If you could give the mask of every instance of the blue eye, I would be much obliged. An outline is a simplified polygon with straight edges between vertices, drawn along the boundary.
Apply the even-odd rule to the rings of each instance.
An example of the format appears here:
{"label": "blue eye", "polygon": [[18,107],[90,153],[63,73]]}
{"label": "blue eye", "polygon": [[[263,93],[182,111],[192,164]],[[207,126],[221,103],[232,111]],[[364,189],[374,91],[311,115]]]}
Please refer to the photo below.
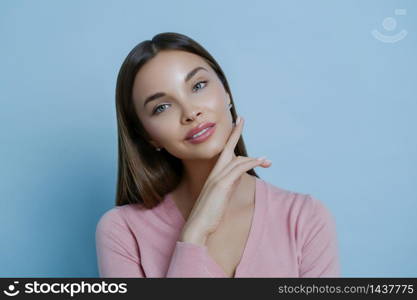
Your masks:
{"label": "blue eye", "polygon": [[[159,105],[153,110],[152,115],[157,114],[158,114],[164,111],[165,110],[159,110],[159,108],[163,107],[169,104],[161,104],[163,105]],[[193,88],[193,92],[194,90],[194,88],[198,86],[198,85],[202,83],[206,84],[203,86],[206,87],[208,82],[207,80],[205,81],[200,81],[195,84]],[[203,88],[199,88],[198,90],[202,89]]]}
{"label": "blue eye", "polygon": [[[201,83],[207,84],[208,81],[199,81],[194,87],[194,88]],[[205,84],[205,86],[206,86],[206,85]],[[193,88],[193,90],[194,90],[194,89]]]}
{"label": "blue eye", "polygon": [[163,105],[167,105],[168,104],[164,104],[157,106],[153,112],[153,114],[157,114],[156,113],[158,114],[162,111],[158,111],[159,108],[165,106]]}

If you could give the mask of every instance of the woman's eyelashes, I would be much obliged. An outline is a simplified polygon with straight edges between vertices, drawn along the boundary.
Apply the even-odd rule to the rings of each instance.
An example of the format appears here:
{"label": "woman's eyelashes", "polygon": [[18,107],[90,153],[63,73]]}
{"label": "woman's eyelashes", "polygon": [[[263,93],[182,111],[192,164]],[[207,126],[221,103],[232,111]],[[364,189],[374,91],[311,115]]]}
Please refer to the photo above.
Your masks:
{"label": "woman's eyelashes", "polygon": [[200,84],[200,83],[204,83],[207,84],[207,81],[201,81],[197,82],[194,86],[193,89],[194,91],[194,88]]}
{"label": "woman's eyelashes", "polygon": [[[162,104],[157,106],[156,106],[152,113],[152,115],[159,114],[165,110],[159,110],[159,108],[161,108],[169,104]],[[204,83],[204,87],[200,88],[197,89],[197,91],[206,87],[208,83],[208,80],[202,80],[204,81],[200,81],[195,84],[192,90],[194,91],[196,89],[194,88],[198,86],[202,83]]]}

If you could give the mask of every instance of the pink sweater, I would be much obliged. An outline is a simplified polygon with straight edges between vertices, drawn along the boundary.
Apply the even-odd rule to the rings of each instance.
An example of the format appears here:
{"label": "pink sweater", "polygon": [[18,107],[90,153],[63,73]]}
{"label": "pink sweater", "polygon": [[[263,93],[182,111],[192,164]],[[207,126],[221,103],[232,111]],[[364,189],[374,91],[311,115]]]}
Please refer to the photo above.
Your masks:
{"label": "pink sweater", "polygon": [[[340,277],[339,253],[335,221],[332,215],[322,202],[312,196],[293,192],[279,188],[256,177],[255,210],[249,236],[234,277]],[[163,202],[153,209],[145,209],[139,204],[131,204],[114,207],[103,214],[96,227],[96,245],[99,273],[101,277],[227,277],[224,271],[209,254],[207,247],[177,240],[185,221],[170,194],[166,194]]]}

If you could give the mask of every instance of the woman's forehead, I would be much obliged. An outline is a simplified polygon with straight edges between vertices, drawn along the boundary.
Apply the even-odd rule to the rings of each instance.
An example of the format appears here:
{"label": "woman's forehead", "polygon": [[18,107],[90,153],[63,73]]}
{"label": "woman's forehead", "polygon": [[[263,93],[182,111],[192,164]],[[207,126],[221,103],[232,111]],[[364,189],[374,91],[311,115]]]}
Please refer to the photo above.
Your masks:
{"label": "woman's forehead", "polygon": [[137,75],[141,79],[145,79],[145,77],[160,77],[166,75],[164,74],[172,75],[172,73],[180,72],[184,73],[189,72],[190,69],[199,65],[209,66],[208,65],[203,58],[196,54],[184,51],[170,50],[166,50],[160,52],[143,66]]}
{"label": "woman's forehead", "polygon": [[133,94],[134,98],[143,100],[148,94],[159,92],[164,90],[171,85],[183,84],[185,76],[193,69],[199,66],[204,67],[207,71],[211,72],[210,66],[205,61],[203,58],[195,54],[184,51],[177,51],[171,50],[169,51],[161,51],[153,58],[146,63],[139,71],[136,75],[133,88]]}

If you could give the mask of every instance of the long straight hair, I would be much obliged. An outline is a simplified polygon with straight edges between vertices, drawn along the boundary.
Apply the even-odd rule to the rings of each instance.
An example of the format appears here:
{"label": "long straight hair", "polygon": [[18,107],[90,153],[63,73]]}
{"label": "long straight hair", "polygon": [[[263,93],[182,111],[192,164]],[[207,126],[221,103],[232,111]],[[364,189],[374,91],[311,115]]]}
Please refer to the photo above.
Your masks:
{"label": "long straight hair", "polygon": [[[171,32],[156,34],[151,40],[145,40],[134,47],[126,57],[118,73],[116,89],[116,102],[118,145],[118,167],[116,201],[116,206],[139,203],[148,209],[153,208],[163,201],[164,196],[175,189],[180,182],[183,175],[183,168],[182,161],[165,150],[158,151],[149,143],[150,137],[144,128],[135,111],[132,98],[132,90],[135,76],[143,65],[163,50],[180,50],[189,52],[200,56],[211,66],[221,81],[225,89],[230,95],[232,106],[231,111],[234,122],[237,117],[235,107],[228,83],[222,70],[216,61],[202,46],[192,39],[182,34]],[[245,145],[241,136],[234,150],[236,156],[247,156]],[[255,171],[251,169],[246,172],[259,178]]]}

